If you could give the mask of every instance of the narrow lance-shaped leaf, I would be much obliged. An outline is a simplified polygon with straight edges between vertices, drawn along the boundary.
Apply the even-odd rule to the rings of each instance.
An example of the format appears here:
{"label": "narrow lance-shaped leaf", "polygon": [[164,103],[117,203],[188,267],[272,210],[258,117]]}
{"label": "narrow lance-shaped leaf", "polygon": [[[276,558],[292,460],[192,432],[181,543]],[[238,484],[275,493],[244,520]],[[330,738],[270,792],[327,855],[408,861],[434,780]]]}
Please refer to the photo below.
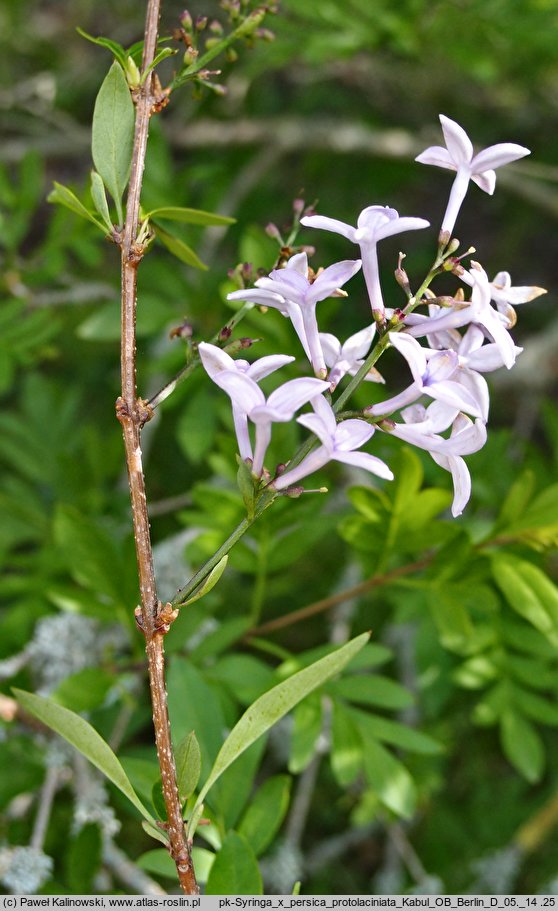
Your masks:
{"label": "narrow lance-shaped leaf", "polygon": [[127,185],[130,171],[135,119],[135,112],[128,85],[120,63],[114,62],[100,88],[95,104],[92,128],[92,156],[96,169],[113,198],[116,204],[119,223],[123,223],[122,197]]}
{"label": "narrow lance-shaped leaf", "polygon": [[208,791],[222,774],[241,753],[307,695],[344,667],[369,639],[369,633],[364,633],[349,642],[345,645],[285,680],[257,699],[246,711],[232,730],[220,750],[208,778],[200,792],[191,820],[190,829],[199,816],[199,809]]}
{"label": "narrow lance-shaped leaf", "polygon": [[48,195],[47,200],[49,203],[60,204],[71,210],[76,214],[88,220],[94,224],[106,235],[106,228],[81,202],[70,189],[54,181],[54,188]]}
{"label": "narrow lance-shaped leaf", "polygon": [[77,26],[77,32],[87,40],[93,43],[107,48],[121,64],[123,67],[125,64],[127,55],[125,49],[118,43],[101,36],[96,38]]}
{"label": "narrow lance-shaped leaf", "polygon": [[113,227],[110,216],[104,185],[101,177],[96,171],[92,170],[91,175],[91,195],[96,209],[106,226],[109,233],[112,233]]}
{"label": "narrow lance-shaped leaf", "polygon": [[175,757],[178,789],[181,800],[185,800],[192,794],[196,787],[198,782],[201,770],[201,757],[200,748],[194,731],[192,731],[181,740],[175,752]]}
{"label": "narrow lance-shaped leaf", "polygon": [[228,559],[228,555],[225,555],[213,569],[206,578],[200,588],[196,591],[194,595],[185,602],[183,606],[188,605],[200,599],[210,592],[220,579],[227,565]]}
{"label": "narrow lance-shaped leaf", "polygon": [[202,270],[207,270],[207,267],[190,247],[180,239],[165,230],[157,223],[156,226],[156,235],[173,255],[186,264]]}
{"label": "narrow lance-shaped leaf", "polygon": [[80,716],[47,698],[14,688],[14,695],[24,709],[64,738],[80,752],[110,780],[130,801],[150,823],[154,823],[153,817],[144,806],[135,792],[120,762],[110,747],[92,726]]}
{"label": "narrow lance-shaped leaf", "polygon": [[149,212],[145,217],[151,220],[163,219],[205,226],[222,226],[234,224],[236,220],[230,217],[209,212],[185,207],[180,207],[168,206],[154,209]]}

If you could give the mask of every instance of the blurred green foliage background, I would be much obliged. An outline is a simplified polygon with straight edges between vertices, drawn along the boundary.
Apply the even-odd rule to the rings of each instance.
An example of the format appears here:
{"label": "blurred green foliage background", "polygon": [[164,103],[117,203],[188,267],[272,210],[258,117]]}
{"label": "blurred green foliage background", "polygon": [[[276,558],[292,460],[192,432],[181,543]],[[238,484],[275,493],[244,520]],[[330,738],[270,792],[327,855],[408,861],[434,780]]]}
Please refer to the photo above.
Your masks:
{"label": "blurred green foliage background", "polygon": [[[269,272],[277,247],[263,231],[267,223],[289,224],[293,199],[318,200],[319,212],[351,223],[366,205],[385,204],[440,224],[451,176],[412,162],[417,152],[440,140],[439,112],[461,122],[479,147],[508,140],[530,147],[532,156],[500,172],[493,199],[472,186],[457,227],[463,250],[471,244],[490,275],[507,268],[516,284],[546,286],[550,294],[520,308],[514,338],[526,349],[513,372],[494,374],[488,447],[469,459],[474,495],[463,518],[447,521],[449,478],[425,456],[405,452],[396,440],[374,437],[374,452],[400,471],[396,488],[378,492],[334,465],[318,478],[330,488],[329,497],[279,503],[231,555],[231,567],[216,590],[179,620],[168,637],[170,706],[180,736],[194,727],[208,758],[242,709],[311,649],[372,627],[377,652],[321,695],[307,699],[281,729],[225,776],[212,805],[214,850],[232,828],[258,857],[266,891],[289,891],[299,879],[304,893],[558,891],[558,856],[552,835],[558,790],[558,679],[556,343],[555,242],[558,213],[558,3],[553,0],[402,0],[282,0],[280,12],[266,21],[276,40],[240,50],[236,64],[219,61],[226,95],[177,91],[163,115],[153,120],[142,205],[185,205],[235,216],[231,229],[184,227],[183,237],[210,268],[197,272],[157,247],[141,267],[138,318],[140,395],[151,396],[185,363],[185,344],[169,333],[186,319],[197,341],[211,337],[228,318],[229,270],[242,261]],[[120,752],[137,789],[158,804],[140,640],[132,625],[137,589],[121,438],[113,411],[119,388],[118,254],[92,225],[45,201],[54,179],[88,200],[91,123],[95,95],[111,61],[108,52],[80,38],[75,27],[131,45],[143,35],[143,3],[4,1],[0,3],[0,260],[0,563],[0,667],[6,699],[13,684],[47,693],[87,717]],[[176,888],[131,811],[78,760],[5,704],[0,749],[0,874],[7,889],[35,892],[140,891]],[[198,371],[161,408],[144,433],[148,487],[162,598],[169,597],[242,517],[228,400]],[[403,241],[408,274],[418,283],[433,258],[436,233],[422,232],[382,245],[386,304],[400,306],[402,291],[390,279]],[[253,312],[238,331],[260,339],[254,354],[299,353],[284,319],[275,312]],[[352,290],[349,299],[324,301],[321,312],[328,329],[344,339],[370,319],[364,293]],[[381,577],[368,591],[246,642],[245,632],[373,577]],[[317,245],[314,268],[353,255],[337,235],[298,238]],[[273,455],[289,457],[297,430],[281,425],[274,434]],[[31,879],[29,856],[17,871],[16,846],[31,846],[46,872]],[[172,35],[184,6],[166,0],[160,34]],[[191,13],[223,18],[217,2],[191,3]],[[387,384],[401,383],[397,358],[385,358]],[[248,810],[261,806],[271,838],[265,839]],[[161,66],[162,83],[172,75],[173,59]],[[389,576],[417,562],[415,575]],[[360,389],[355,404],[366,405],[371,391]]]}

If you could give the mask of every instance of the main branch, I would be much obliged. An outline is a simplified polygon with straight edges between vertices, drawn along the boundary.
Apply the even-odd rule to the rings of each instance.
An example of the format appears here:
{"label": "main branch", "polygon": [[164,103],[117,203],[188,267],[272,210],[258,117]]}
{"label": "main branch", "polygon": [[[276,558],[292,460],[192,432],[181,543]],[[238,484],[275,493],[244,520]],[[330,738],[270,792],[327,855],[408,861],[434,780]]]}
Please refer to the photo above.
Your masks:
{"label": "main branch", "polygon": [[[143,247],[137,243],[140,199],[150,117],[157,100],[154,95],[154,80],[151,74],[139,89],[136,101],[136,116],[132,163],[121,246],[121,376],[122,392],[117,402],[117,416],[122,426],[129,481],[142,610],[137,621],[145,636],[156,745],[161,774],[163,795],[167,813],[166,829],[169,841],[169,850],[175,862],[181,887],[186,894],[195,894],[199,892],[192,865],[189,845],[186,840],[172,747],[164,672],[164,636],[173,618],[161,605],[157,596],[140,441],[141,429],[152,413],[145,403],[136,396],[136,327],[137,271],[143,255]],[[142,70],[147,71],[154,58],[157,42],[160,0],[148,0]]]}

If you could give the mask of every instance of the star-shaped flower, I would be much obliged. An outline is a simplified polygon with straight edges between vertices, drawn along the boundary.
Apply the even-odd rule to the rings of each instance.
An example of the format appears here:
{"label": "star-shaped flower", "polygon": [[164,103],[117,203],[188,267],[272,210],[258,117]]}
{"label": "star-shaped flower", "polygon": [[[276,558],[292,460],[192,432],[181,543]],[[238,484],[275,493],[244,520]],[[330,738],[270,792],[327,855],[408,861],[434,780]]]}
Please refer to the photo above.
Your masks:
{"label": "star-shaped flower", "polygon": [[463,411],[477,417],[485,417],[486,406],[482,386],[484,382],[481,377],[481,394],[460,367],[459,356],[455,350],[435,350],[422,347],[412,336],[402,332],[394,332],[389,335],[392,346],[398,350],[406,360],[413,376],[413,383],[395,397],[366,408],[366,412],[374,415],[389,414],[415,401],[424,394],[444,403],[458,411]]}
{"label": "star-shaped flower", "polygon": [[239,411],[245,415],[256,425],[254,453],[251,472],[258,478],[262,475],[265,455],[271,438],[272,422],[289,422],[297,410],[328,387],[328,382],[313,378],[301,378],[288,381],[271,393],[267,399],[255,380],[238,371],[224,370],[213,379],[226,391]]}
{"label": "star-shaped flower", "polygon": [[445,243],[449,242],[462,203],[470,180],[474,181],[479,187],[490,195],[494,192],[496,177],[494,169],[530,154],[530,150],[513,143],[501,143],[490,146],[475,155],[472,143],[464,129],[454,121],[444,115],[439,115],[446,144],[446,148],[439,146],[430,146],[414,160],[422,163],[452,170],[457,172],[441,227],[440,240]]}
{"label": "star-shaped flower", "polygon": [[[489,283],[491,291],[491,298],[496,304],[499,311],[506,316],[509,316],[509,306],[514,307],[520,304],[528,302],[543,294],[547,293],[546,289],[535,286],[512,286],[511,274],[505,270],[497,273],[493,280]],[[464,282],[470,285],[474,285],[474,277],[466,269],[461,276]]]}
{"label": "star-shaped flower", "polygon": [[[326,365],[330,368],[328,379],[332,392],[339,382],[347,373],[352,376],[356,374],[364,362],[375,334],[376,329],[375,324],[371,325],[349,337],[342,345],[336,337],[329,333],[319,333],[320,340]],[[364,379],[369,381],[383,383],[384,379],[374,367],[369,372]]]}
{"label": "star-shaped flower", "polygon": [[429,227],[429,222],[421,218],[409,217],[400,217],[395,209],[385,206],[376,205],[365,208],[360,214],[355,227],[335,219],[318,215],[302,217],[301,222],[304,226],[327,230],[340,234],[360,246],[363,270],[374,318],[378,322],[383,322],[385,312],[380,283],[377,250],[377,243],[382,239],[406,231]]}
{"label": "star-shaped flower", "polygon": [[320,440],[322,445],[307,455],[298,466],[286,471],[273,481],[273,486],[278,490],[282,490],[295,484],[301,479],[316,471],[331,460],[339,461],[371,472],[385,479],[392,480],[394,475],[382,460],[367,453],[354,451],[368,441],[374,433],[374,428],[366,422],[358,419],[348,419],[337,424],[334,411],[321,394],[312,399],[313,414],[305,414],[297,418],[298,422],[312,431]]}
{"label": "star-shaped flower", "polygon": [[[203,366],[208,374],[217,385],[221,386],[220,377],[226,372],[233,372],[244,375],[257,382],[281,367],[295,360],[293,356],[283,355],[271,355],[262,357],[251,364],[247,361],[242,359],[235,360],[223,350],[214,345],[201,342],[198,348]],[[249,434],[247,414],[236,403],[233,398],[232,403],[233,418],[239,449],[239,453],[242,459],[252,459],[252,448]]]}
{"label": "star-shaped flower", "polygon": [[228,300],[236,300],[249,301],[278,309],[285,315],[289,317],[317,376],[322,379],[326,376],[327,371],[321,346],[315,310],[318,302],[330,296],[344,285],[361,267],[361,260],[348,260],[335,263],[317,274],[314,280],[310,282],[307,253],[299,253],[291,257],[284,268],[271,271],[270,276],[257,279],[256,288],[229,293]]}
{"label": "star-shaped flower", "polygon": [[490,305],[492,290],[486,273],[478,263],[472,262],[471,276],[473,283],[471,301],[440,311],[442,315],[415,320],[406,332],[413,337],[430,336],[472,324],[479,325],[497,346],[503,364],[509,369],[514,365],[517,353],[521,350],[516,347],[507,329],[510,320]]}
{"label": "star-shaped flower", "polygon": [[[435,401],[426,409],[420,405],[411,406],[401,413],[405,424],[386,424],[382,429],[413,445],[428,451],[436,463],[451,473],[454,487],[454,497],[451,514],[455,517],[462,513],[470,497],[471,489],[470,475],[462,456],[473,453],[481,449],[487,438],[485,423],[478,419],[473,423],[466,415],[459,413],[443,402]],[[450,438],[444,438],[440,434],[451,426]]]}

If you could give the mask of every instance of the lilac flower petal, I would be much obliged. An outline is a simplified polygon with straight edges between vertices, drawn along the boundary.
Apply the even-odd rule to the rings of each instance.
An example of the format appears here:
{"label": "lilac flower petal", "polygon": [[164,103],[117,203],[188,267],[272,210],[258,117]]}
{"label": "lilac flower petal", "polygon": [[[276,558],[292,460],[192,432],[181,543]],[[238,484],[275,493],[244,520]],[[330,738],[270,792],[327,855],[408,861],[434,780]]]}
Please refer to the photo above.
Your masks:
{"label": "lilac flower petal", "polygon": [[287,264],[287,268],[295,270],[308,279],[308,258],[306,252],[301,252],[290,257]]}
{"label": "lilac flower petal", "polygon": [[[454,428],[449,439],[444,441],[444,445],[434,451],[442,452],[448,455],[467,455],[478,451],[483,447],[486,442],[487,437],[486,426],[482,420],[477,419],[474,423],[464,415],[458,415],[454,424]],[[459,421],[463,422],[463,426],[455,433],[455,429]]]}
{"label": "lilac flower petal", "polygon": [[335,452],[347,452],[359,448],[371,438],[374,433],[374,427],[364,421],[357,419],[348,419],[338,423],[335,435]]}
{"label": "lilac flower petal", "polygon": [[367,453],[359,452],[340,452],[336,451],[332,457],[334,460],[369,471],[386,480],[393,480],[394,476],[388,466],[380,459]]}
{"label": "lilac flower petal", "polygon": [[422,379],[427,370],[427,361],[424,348],[410,334],[394,332],[390,332],[389,339],[391,344],[406,360],[416,383],[422,384]]}
{"label": "lilac flower petal", "polygon": [[307,455],[299,465],[288,471],[288,469],[273,482],[273,487],[277,490],[282,490],[298,483],[298,481],[321,468],[330,461],[331,456],[330,452],[323,445]]}
{"label": "lilac flower petal", "polygon": [[321,272],[310,287],[307,295],[308,299],[319,301],[330,296],[337,289],[342,287],[361,267],[361,260],[345,260],[331,265]]}
{"label": "lilac flower petal", "polygon": [[311,362],[315,375],[321,378],[325,378],[327,371],[320,342],[315,310],[315,304],[305,306],[302,312],[302,318],[305,338],[307,343]]}
{"label": "lilac flower petal", "polygon": [[[425,418],[431,431],[435,433],[440,433],[446,430],[453,424],[459,413],[455,407],[443,402],[435,400],[424,411]],[[409,408],[402,412],[402,416],[407,422],[408,414],[413,409]]]}
{"label": "lilac flower petal", "polygon": [[422,394],[422,386],[415,383],[413,383],[397,395],[376,404],[369,406],[365,409],[366,413],[374,416],[389,415],[409,405],[417,400]]}
{"label": "lilac flower petal", "polygon": [[339,220],[319,215],[301,217],[300,223],[307,227],[326,230],[340,234],[350,240],[354,240],[355,228]]}
{"label": "lilac flower petal", "polygon": [[331,453],[334,449],[333,436],[325,425],[322,419],[316,413],[308,413],[299,416],[296,421],[311,431],[320,441],[327,450]]}
{"label": "lilac flower petal", "polygon": [[220,348],[212,344],[201,342],[198,347],[201,360],[205,370],[212,379],[219,373],[224,370],[236,370],[235,362],[231,356]]}
{"label": "lilac flower petal", "polygon": [[[467,364],[471,369],[482,373],[494,371],[504,366],[504,361],[500,347],[494,343],[489,343],[476,350],[471,352],[467,357]],[[514,356],[517,357],[524,349],[514,345]]]}
{"label": "lilac flower petal", "polygon": [[375,205],[367,207],[359,214],[356,227],[360,230],[365,229],[367,237],[376,239],[379,232],[388,224],[394,221],[399,221],[399,216],[398,211],[388,206]]}
{"label": "lilac flower petal", "polygon": [[454,487],[454,497],[451,510],[454,517],[461,515],[470,498],[471,492],[471,480],[469,471],[463,459],[458,456],[447,456],[437,453],[430,453],[437,464],[451,473]]}
{"label": "lilac flower petal", "polygon": [[285,268],[279,270],[275,270],[267,277],[263,277],[257,280],[256,285],[258,287],[274,293],[292,301],[297,301],[304,298],[308,290],[309,286],[308,280],[302,275],[296,271]]}
{"label": "lilac flower petal", "polygon": [[486,148],[477,154],[471,161],[471,171],[476,174],[484,172],[490,169],[495,169],[504,165],[510,163],[530,154],[530,150],[515,143],[499,143]]}
{"label": "lilac flower petal", "polygon": [[447,381],[454,375],[459,365],[458,356],[456,352],[452,350],[447,350],[438,352],[428,359],[428,366],[423,379],[424,385],[427,386]]}
{"label": "lilac flower petal", "polygon": [[456,166],[446,147],[436,146],[429,147],[416,157],[414,161],[421,163],[453,170],[456,171]]}
{"label": "lilac flower petal", "polygon": [[279,309],[284,309],[284,302],[281,296],[274,292],[266,289],[257,287],[258,288],[245,289],[229,293],[226,300],[237,300],[246,302],[250,302],[257,305],[270,306]]}
{"label": "lilac flower petal", "polygon": [[444,115],[439,115],[440,120],[447,148],[450,155],[457,166],[464,165],[469,165],[473,157],[474,151],[471,141],[464,129],[454,121]]}
{"label": "lilac flower petal", "polygon": [[[465,385],[460,382],[448,381],[440,382],[424,388],[424,392],[436,399],[452,407],[477,417],[483,417],[483,405]],[[478,378],[482,381],[482,377]]]}
{"label": "lilac flower petal", "polygon": [[283,355],[269,355],[258,359],[252,364],[248,368],[245,372],[247,376],[255,381],[259,381],[287,364],[296,360],[293,356]]}
{"label": "lilac flower petal", "polygon": [[416,217],[401,217],[385,225],[378,231],[377,238],[379,240],[401,233],[412,230],[416,230],[426,228],[430,226],[430,222],[424,219]]}
{"label": "lilac flower petal", "polygon": [[496,174],[494,170],[488,170],[478,174],[472,174],[471,178],[476,185],[482,190],[489,195],[493,195],[496,183]]}
{"label": "lilac flower petal", "polygon": [[287,382],[270,394],[267,403],[269,407],[290,416],[285,419],[289,420],[296,410],[315,396],[327,389],[329,384],[325,381],[313,378],[299,378]]}
{"label": "lilac flower petal", "polygon": [[335,436],[337,425],[336,418],[332,407],[323,395],[319,395],[312,399],[311,403],[315,413],[322,421],[329,434],[332,438]]}
{"label": "lilac flower petal", "polygon": [[376,328],[375,324],[371,324],[353,335],[346,340],[341,349],[344,358],[349,362],[364,358],[368,353],[375,334]]}
{"label": "lilac flower petal", "polygon": [[333,367],[339,359],[342,349],[339,340],[333,335],[329,333],[319,333],[319,337],[325,362],[328,367]]}
{"label": "lilac flower petal", "polygon": [[240,409],[247,414],[250,414],[254,408],[265,404],[265,396],[257,384],[247,376],[234,371],[223,371],[216,376],[217,384],[226,391]]}
{"label": "lilac flower petal", "polygon": [[472,401],[476,404],[478,410],[474,411],[468,408],[461,409],[475,416],[480,417],[485,423],[488,419],[489,409],[489,391],[487,382],[481,374],[464,366],[459,372],[459,384],[467,389]]}

